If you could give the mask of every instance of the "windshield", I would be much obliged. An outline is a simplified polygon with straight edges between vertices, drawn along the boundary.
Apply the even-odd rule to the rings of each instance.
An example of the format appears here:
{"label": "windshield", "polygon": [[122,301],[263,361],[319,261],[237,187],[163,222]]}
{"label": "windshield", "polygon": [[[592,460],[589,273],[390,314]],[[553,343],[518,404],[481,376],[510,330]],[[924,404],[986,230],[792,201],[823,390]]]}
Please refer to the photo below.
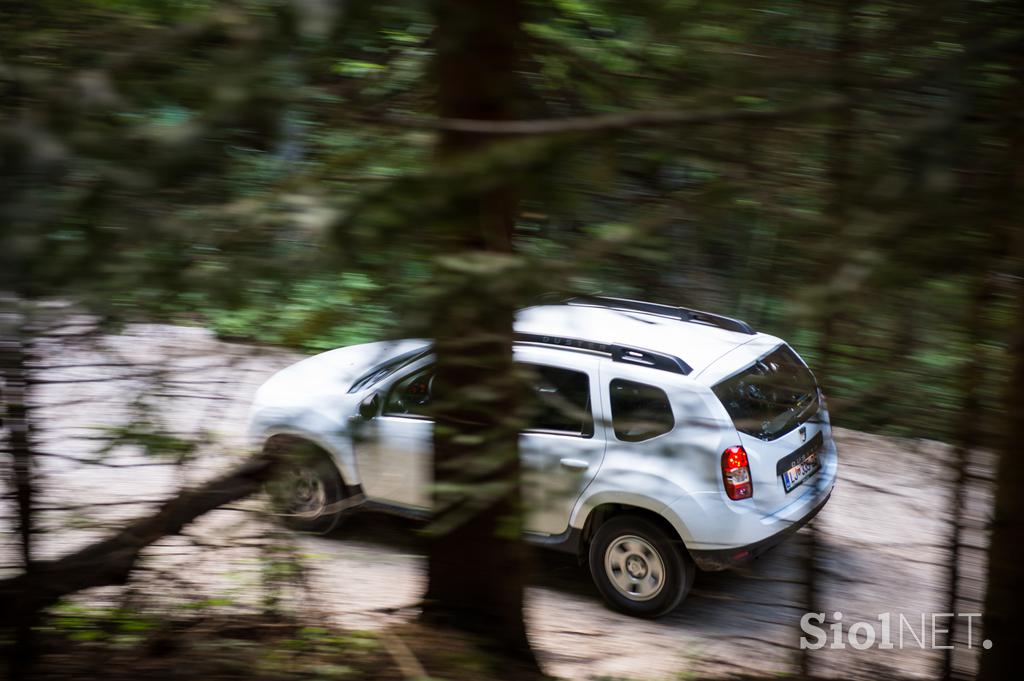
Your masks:
{"label": "windshield", "polygon": [[814,376],[789,346],[781,346],[738,373],[718,383],[713,390],[730,415],[738,431],[766,440],[775,439],[791,431],[817,412],[818,392]]}
{"label": "windshield", "polygon": [[404,366],[427,354],[431,351],[431,346],[425,346],[401,354],[375,366],[356,379],[348,390],[349,393],[354,393],[374,386],[393,374]]}

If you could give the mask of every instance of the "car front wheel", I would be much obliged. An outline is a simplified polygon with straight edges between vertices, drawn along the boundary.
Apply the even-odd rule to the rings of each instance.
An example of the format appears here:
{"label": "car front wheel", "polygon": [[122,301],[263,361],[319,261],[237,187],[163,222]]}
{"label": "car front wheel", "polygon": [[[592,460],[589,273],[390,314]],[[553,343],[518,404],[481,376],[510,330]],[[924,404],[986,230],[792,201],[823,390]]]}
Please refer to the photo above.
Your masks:
{"label": "car front wheel", "polygon": [[660,617],[676,608],[689,592],[694,579],[695,567],[679,540],[670,536],[654,522],[640,516],[620,515],[610,519],[599,527],[589,547],[589,566],[597,588],[612,608],[631,615],[650,618]]}
{"label": "car front wheel", "polygon": [[350,495],[350,491],[327,453],[313,444],[294,438],[288,440],[268,443],[267,448],[280,447],[279,452],[284,459],[279,472],[267,486],[271,501],[272,510],[286,526],[296,531],[320,534],[325,534],[334,529],[344,514],[343,503]]}

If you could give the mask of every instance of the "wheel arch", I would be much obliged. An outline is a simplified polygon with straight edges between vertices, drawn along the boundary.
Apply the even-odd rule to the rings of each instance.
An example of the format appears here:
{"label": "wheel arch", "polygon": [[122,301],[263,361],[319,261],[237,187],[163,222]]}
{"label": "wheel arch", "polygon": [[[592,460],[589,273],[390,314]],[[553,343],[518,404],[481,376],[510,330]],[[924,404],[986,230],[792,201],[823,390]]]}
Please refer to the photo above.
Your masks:
{"label": "wheel arch", "polygon": [[632,515],[642,517],[652,522],[663,530],[674,541],[678,541],[688,555],[687,539],[688,533],[684,536],[675,522],[682,524],[678,518],[674,523],[663,511],[667,510],[665,504],[652,500],[632,499],[631,500],[603,501],[592,506],[587,512],[580,530],[579,552],[581,557],[585,556],[591,540],[599,527],[613,517]]}
{"label": "wheel arch", "polygon": [[269,428],[261,433],[262,447],[264,451],[272,444],[286,447],[290,445],[301,444],[310,444],[323,452],[337,470],[345,486],[352,489],[361,487],[357,472],[354,465],[345,461],[344,457],[340,455],[327,439],[309,431],[292,427]]}

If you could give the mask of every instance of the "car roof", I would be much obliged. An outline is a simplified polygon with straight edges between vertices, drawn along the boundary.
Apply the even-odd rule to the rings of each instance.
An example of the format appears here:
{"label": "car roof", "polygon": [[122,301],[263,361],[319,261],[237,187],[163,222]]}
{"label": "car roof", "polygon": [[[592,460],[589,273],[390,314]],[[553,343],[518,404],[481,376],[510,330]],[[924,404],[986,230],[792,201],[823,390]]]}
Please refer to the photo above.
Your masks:
{"label": "car roof", "polygon": [[702,372],[717,360],[739,347],[755,341],[758,346],[771,337],[758,333],[742,333],[695,321],[686,321],[657,314],[578,304],[557,304],[531,307],[518,311],[515,322],[515,331],[519,334],[545,335],[639,348],[678,357],[691,367],[695,376]]}
{"label": "car roof", "polygon": [[[584,349],[587,343],[660,353],[662,359],[677,358],[686,364],[685,370],[652,362],[653,367],[687,375],[698,383],[710,385],[733,373],[782,343],[780,339],[759,332],[745,333],[698,321],[689,321],[664,315],[589,304],[561,303],[524,308],[517,313],[514,328],[521,342],[546,345],[554,352],[570,352]],[[381,368],[383,364],[404,354],[429,350],[430,341],[423,339],[406,339],[363,344],[335,349],[297,363],[284,371],[297,375],[302,372],[304,381],[313,381],[319,376],[330,376],[332,381],[343,380],[350,384]],[[566,340],[584,341],[575,346]],[[331,372],[323,371],[324,366],[331,366]],[[523,336],[535,337],[524,342]]]}

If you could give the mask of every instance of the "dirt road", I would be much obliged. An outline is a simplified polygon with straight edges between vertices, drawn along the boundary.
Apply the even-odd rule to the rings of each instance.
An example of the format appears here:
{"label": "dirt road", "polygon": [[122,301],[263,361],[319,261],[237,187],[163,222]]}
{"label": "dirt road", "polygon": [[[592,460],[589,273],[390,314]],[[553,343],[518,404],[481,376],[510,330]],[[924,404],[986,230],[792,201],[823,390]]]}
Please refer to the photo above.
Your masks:
{"label": "dirt road", "polygon": [[[248,403],[255,388],[272,373],[297,359],[298,355],[217,342],[204,330],[142,325],[98,342],[56,337],[44,344],[36,398],[44,426],[39,438],[44,472],[42,504],[53,509],[41,515],[47,533],[41,552],[56,556],[100,534],[94,523],[109,523],[141,513],[140,501],[155,500],[245,455],[242,436]],[[947,612],[949,449],[937,443],[880,437],[837,429],[841,460],[839,481],[831,501],[815,521],[822,534],[820,608],[832,619],[838,610],[844,626],[863,619],[879,629],[878,615],[892,612],[894,644],[903,631],[903,649],[823,649],[811,653],[816,674],[850,677],[886,668],[929,679],[934,676],[942,651],[921,648],[900,615],[920,639],[925,616],[926,647],[931,647],[932,613]],[[527,603],[532,639],[549,673],[569,678],[611,677],[661,679],[697,671],[783,671],[790,669],[796,654],[802,605],[801,533],[741,571],[699,574],[693,593],[678,611],[656,622],[633,619],[606,610],[583,569],[570,557],[538,551]],[[424,558],[412,523],[394,518],[365,515],[353,518],[330,536],[299,539],[316,607],[338,623],[353,628],[377,628],[414,611],[383,612],[416,603],[424,583]],[[254,531],[238,512],[222,511],[202,522],[190,538],[169,541],[155,549],[153,562],[169,575],[204,581],[214,591],[244,591],[244,569],[229,560],[253,558],[212,550]],[[101,465],[81,465],[97,457],[99,429],[122,425],[140,406],[149,409],[149,418],[185,435],[200,435],[205,454],[179,466],[142,457],[137,447],[121,447],[103,456]],[[978,613],[984,569],[984,524],[990,502],[986,481],[992,462],[983,454],[975,454],[961,569],[964,577],[957,613]],[[964,670],[972,669],[981,638],[975,617],[971,650],[961,625],[956,660]],[[3,518],[3,563],[14,563],[8,507]],[[936,620],[941,630],[949,619]]]}

